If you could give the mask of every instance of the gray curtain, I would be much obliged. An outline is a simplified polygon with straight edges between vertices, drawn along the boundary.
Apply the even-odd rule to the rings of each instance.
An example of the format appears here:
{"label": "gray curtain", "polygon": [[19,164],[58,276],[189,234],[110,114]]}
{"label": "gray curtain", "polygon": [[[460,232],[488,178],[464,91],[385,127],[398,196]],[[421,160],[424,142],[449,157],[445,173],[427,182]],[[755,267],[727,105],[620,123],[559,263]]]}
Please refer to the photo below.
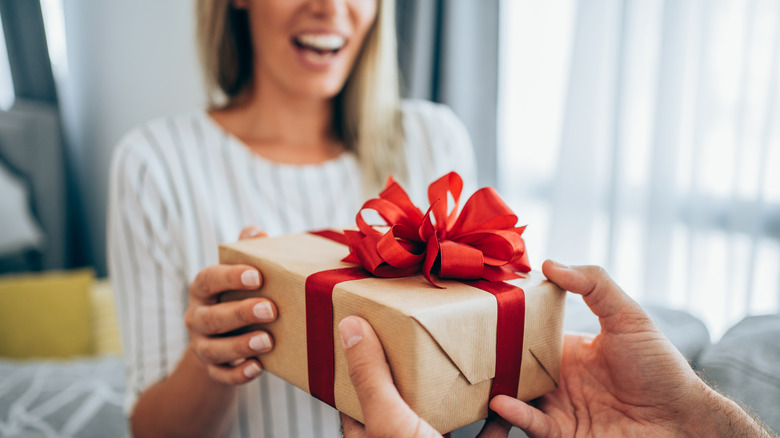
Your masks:
{"label": "gray curtain", "polygon": [[497,168],[496,150],[497,130],[499,0],[396,0],[399,49],[399,60],[402,77],[402,89],[405,97],[430,100],[448,104],[465,124],[471,136],[477,156],[477,165],[480,185],[495,185]]}
{"label": "gray curtain", "polygon": [[43,18],[39,0],[0,0],[0,11],[15,95],[15,102],[9,111],[0,111],[0,160],[26,182],[30,195],[31,209],[44,233],[44,243],[39,249],[40,259],[19,268],[24,269],[48,269],[69,267],[78,264],[70,254],[71,250],[68,244],[74,233],[68,230],[68,215],[76,216],[78,211],[68,208],[68,192],[72,190],[67,182],[66,159],[64,152],[57,93],[49,56]]}
{"label": "gray curtain", "polygon": [[14,89],[17,99],[27,99],[50,102],[56,102],[57,98],[52,70],[49,58],[40,4],[38,0],[1,0],[0,5],[0,10],[10,67],[13,78]]}

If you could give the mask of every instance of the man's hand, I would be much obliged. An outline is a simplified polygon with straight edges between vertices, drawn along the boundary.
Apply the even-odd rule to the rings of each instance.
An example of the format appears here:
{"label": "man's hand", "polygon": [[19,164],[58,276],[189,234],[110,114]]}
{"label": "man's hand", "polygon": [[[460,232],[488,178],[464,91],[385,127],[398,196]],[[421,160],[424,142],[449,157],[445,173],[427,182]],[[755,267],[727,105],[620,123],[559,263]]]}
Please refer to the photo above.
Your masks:
{"label": "man's hand", "polygon": [[[343,319],[339,325],[341,341],[347,360],[351,380],[355,388],[363,411],[365,426],[341,413],[341,417],[345,438],[357,437],[442,437],[437,431],[412,411],[410,407],[404,402],[393,383],[389,367],[380,342],[372,328],[364,319],[355,316],[351,316]],[[493,421],[488,421],[479,436],[484,437],[506,437],[510,426],[497,419]]]}
{"label": "man's hand", "polygon": [[[542,267],[547,278],[565,289],[581,295],[600,321],[601,332],[595,336],[566,335],[564,345],[559,388],[534,402],[534,406],[506,396],[496,396],[490,403],[490,408],[510,423],[522,429],[533,438],[587,436],[745,436],[770,437],[774,436],[735,403],[712,390],[696,375],[682,355],[660,331],[644,310],[618,287],[600,267],[567,267],[548,261]],[[366,422],[365,427],[342,414],[345,436],[369,436],[428,437],[439,435],[406,405],[396,390],[379,340],[367,322],[357,317],[347,317],[340,323],[339,328],[352,382],[356,389]],[[480,436],[507,436],[509,425],[499,418],[487,422]]]}
{"label": "man's hand", "polygon": [[548,261],[542,267],[547,278],[565,289],[581,295],[592,311],[599,317],[602,332],[594,337],[569,335],[565,338],[559,388],[538,400],[535,407],[505,396],[495,397],[490,404],[491,409],[533,437],[612,436],[731,436],[736,432],[747,432],[751,436],[770,436],[751,417],[734,403],[712,390],[696,375],[682,355],[660,331],[644,310],[618,287],[600,267],[567,267]]}

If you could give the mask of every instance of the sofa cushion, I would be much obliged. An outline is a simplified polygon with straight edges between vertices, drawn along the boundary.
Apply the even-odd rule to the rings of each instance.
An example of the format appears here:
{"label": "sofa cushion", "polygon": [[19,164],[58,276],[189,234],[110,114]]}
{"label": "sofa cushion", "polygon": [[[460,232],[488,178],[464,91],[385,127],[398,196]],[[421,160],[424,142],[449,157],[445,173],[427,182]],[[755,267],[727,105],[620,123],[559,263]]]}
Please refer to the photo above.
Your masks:
{"label": "sofa cushion", "polygon": [[0,275],[0,356],[18,358],[61,358],[91,354],[93,350],[90,291],[95,272],[89,269],[70,271],[55,271],[39,273]]}
{"label": "sofa cushion", "polygon": [[749,316],[733,327],[715,344],[705,349],[700,358],[699,363],[703,377],[716,388],[750,409],[776,433],[780,432],[780,355],[780,315]]}

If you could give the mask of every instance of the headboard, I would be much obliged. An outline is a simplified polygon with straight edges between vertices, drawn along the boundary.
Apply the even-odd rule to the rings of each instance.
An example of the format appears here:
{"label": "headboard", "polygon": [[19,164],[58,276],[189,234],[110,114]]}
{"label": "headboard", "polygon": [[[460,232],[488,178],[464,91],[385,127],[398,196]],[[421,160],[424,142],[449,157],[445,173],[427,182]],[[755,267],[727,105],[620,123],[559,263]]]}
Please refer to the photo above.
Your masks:
{"label": "headboard", "polygon": [[18,266],[18,262],[11,262],[11,269],[6,265],[5,270],[30,270],[64,268],[66,263],[67,239],[67,220],[65,166],[63,146],[58,110],[55,104],[17,99],[9,111],[0,111],[0,161],[29,187],[30,195],[30,208],[43,233],[43,239],[33,258],[28,254],[20,254],[26,265]]}

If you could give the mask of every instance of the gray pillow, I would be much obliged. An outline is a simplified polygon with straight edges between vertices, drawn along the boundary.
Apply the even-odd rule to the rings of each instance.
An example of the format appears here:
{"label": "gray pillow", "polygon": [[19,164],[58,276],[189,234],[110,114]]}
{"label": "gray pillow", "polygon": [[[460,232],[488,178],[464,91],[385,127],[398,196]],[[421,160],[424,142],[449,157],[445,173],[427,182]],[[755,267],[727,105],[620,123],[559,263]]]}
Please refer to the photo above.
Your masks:
{"label": "gray pillow", "polygon": [[749,316],[732,328],[715,344],[706,349],[700,357],[699,364],[703,377],[720,391],[750,409],[776,433],[780,432],[780,315]]}
{"label": "gray pillow", "polygon": [[39,248],[43,242],[43,234],[32,214],[28,201],[28,193],[21,181],[16,177],[0,162],[0,211],[4,212],[0,216],[0,257],[23,252],[30,249]]}

